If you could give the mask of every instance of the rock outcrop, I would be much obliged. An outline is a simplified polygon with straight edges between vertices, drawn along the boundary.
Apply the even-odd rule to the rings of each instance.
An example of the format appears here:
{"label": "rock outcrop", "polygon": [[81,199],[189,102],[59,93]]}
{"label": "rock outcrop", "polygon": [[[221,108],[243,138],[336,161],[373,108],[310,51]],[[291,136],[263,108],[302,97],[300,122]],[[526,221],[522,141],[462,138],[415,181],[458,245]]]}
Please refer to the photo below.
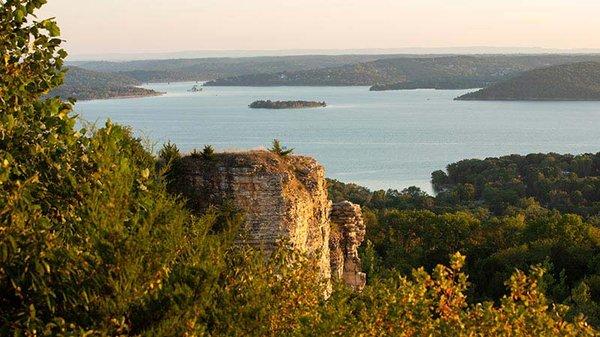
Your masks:
{"label": "rock outcrop", "polygon": [[[359,206],[348,203],[335,204],[330,220],[331,203],[328,199],[324,168],[312,158],[301,156],[290,156],[282,157],[267,151],[250,151],[248,152],[215,154],[213,158],[207,159],[199,155],[191,155],[183,158],[178,162],[176,183],[178,192],[182,192],[187,198],[192,209],[202,211],[212,205],[221,205],[228,202],[244,212],[245,221],[244,226],[246,242],[269,253],[273,251],[281,240],[286,240],[295,248],[317,261],[317,266],[323,278],[345,281],[353,287],[360,288],[364,285],[365,275],[360,272],[360,261],[356,250],[364,238],[364,229]],[[332,227],[336,229],[335,243],[330,242],[330,231]],[[330,255],[330,247],[335,247],[335,252]]]}
{"label": "rock outcrop", "polygon": [[332,278],[335,280],[340,280],[356,289],[362,289],[366,282],[366,274],[361,271],[361,262],[358,253],[358,248],[364,240],[366,229],[363,220],[360,206],[347,201],[344,201],[339,203],[333,204],[331,212],[331,228],[329,245],[330,251],[330,259]]}

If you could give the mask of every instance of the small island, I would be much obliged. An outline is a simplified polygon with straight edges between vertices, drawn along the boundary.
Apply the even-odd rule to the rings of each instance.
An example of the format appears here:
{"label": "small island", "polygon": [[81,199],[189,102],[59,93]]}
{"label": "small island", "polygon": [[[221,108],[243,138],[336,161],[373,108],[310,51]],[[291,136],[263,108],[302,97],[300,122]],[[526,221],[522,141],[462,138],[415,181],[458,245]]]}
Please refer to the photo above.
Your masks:
{"label": "small island", "polygon": [[312,101],[283,101],[259,100],[250,104],[249,107],[253,109],[291,109],[314,108],[325,107],[328,105],[324,102]]}

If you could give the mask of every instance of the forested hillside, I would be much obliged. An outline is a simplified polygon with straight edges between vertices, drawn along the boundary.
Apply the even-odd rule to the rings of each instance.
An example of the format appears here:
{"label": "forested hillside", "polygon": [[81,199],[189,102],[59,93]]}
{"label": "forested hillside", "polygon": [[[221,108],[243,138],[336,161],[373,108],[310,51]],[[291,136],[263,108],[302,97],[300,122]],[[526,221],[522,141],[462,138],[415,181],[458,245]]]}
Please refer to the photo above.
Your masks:
{"label": "forested hillside", "polygon": [[483,87],[489,84],[489,81],[473,78],[467,78],[463,77],[461,78],[443,78],[427,80],[421,80],[401,82],[390,84],[380,84],[371,86],[370,91],[382,91],[401,90],[424,89],[449,90],[467,89]]}
{"label": "forested hillside", "polygon": [[532,70],[510,79],[495,84],[481,90],[458,97],[457,100],[529,100],[533,101],[588,100],[600,100],[600,62],[582,62],[581,63],[567,64]]}
{"label": "forested hillside", "polygon": [[465,269],[472,284],[469,294],[475,300],[499,300],[505,293],[504,282],[516,268],[524,270],[531,265],[542,265],[547,271],[543,284],[544,291],[553,302],[571,306],[570,315],[585,314],[594,325],[600,326],[600,193],[600,153],[580,155],[534,154],[523,156],[516,155],[482,160],[466,160],[448,165],[447,172],[437,171],[432,174],[434,188],[439,191],[438,196],[431,196],[414,187],[405,190],[371,191],[362,187],[333,180],[329,182],[330,195],[334,201],[348,200],[361,204],[367,223],[367,239],[371,246],[364,249],[367,272],[370,277],[381,277],[394,269],[406,273],[420,265],[430,270],[454,251],[464,252],[467,257]]}
{"label": "forested hillside", "polygon": [[495,82],[525,71],[550,65],[589,60],[600,60],[600,56],[586,55],[541,55],[519,56],[501,55],[499,56],[441,56],[392,58],[322,69],[316,69],[301,71],[286,70],[281,72],[261,73],[224,78],[208,82],[208,86],[368,86],[377,85],[376,89],[403,89],[405,84],[408,88],[433,87],[438,87],[446,89],[463,89],[467,87],[476,87]]}
{"label": "forested hillside", "polygon": [[498,158],[476,159],[465,160],[448,165],[447,172],[437,171],[433,173],[433,186],[439,193],[437,198],[452,204],[468,206],[478,205],[487,207],[499,215],[514,207],[519,207],[524,198],[533,198],[544,207],[570,213],[575,213],[587,217],[600,216],[600,154],[564,155],[552,153],[548,154],[511,155]]}
{"label": "forested hillside", "polygon": [[158,95],[159,93],[155,91],[138,87],[141,83],[136,79],[120,74],[96,72],[76,67],[69,67],[63,84],[50,92],[49,96],[59,96],[64,99],[71,98],[75,98],[79,100],[102,99],[128,97],[137,97]]}
{"label": "forested hillside", "polygon": [[330,56],[308,55],[303,56],[254,57],[224,58],[177,59],[163,60],[152,60],[117,62],[98,61],[82,62],[73,62],[73,65],[93,71],[119,73],[136,79],[142,82],[206,81],[221,78],[257,73],[273,73],[325,68],[371,61],[394,56],[388,55],[338,55]]}

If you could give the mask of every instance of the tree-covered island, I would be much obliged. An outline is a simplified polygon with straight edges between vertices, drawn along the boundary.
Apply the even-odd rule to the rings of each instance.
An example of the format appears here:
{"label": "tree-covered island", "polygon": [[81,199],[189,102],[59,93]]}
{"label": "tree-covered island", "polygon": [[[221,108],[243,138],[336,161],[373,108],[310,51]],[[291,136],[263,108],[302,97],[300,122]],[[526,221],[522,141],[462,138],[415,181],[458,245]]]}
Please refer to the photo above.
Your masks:
{"label": "tree-covered island", "polygon": [[279,101],[263,100],[259,100],[250,104],[249,107],[253,109],[290,109],[313,108],[325,107],[327,106],[326,102],[310,101]]}

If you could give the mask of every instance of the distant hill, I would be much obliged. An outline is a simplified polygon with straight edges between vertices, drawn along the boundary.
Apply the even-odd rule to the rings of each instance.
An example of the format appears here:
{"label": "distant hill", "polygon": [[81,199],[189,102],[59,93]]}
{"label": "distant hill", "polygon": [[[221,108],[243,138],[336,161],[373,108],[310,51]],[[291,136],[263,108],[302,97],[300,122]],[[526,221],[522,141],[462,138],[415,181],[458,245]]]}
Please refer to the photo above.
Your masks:
{"label": "distant hill", "polygon": [[64,98],[75,98],[78,100],[102,99],[127,97],[148,96],[158,95],[158,92],[152,90],[136,87],[136,86],[142,83],[133,78],[121,74],[96,72],[72,66],[68,68],[63,85],[49,93],[50,96],[60,96]]}
{"label": "distant hill", "polygon": [[203,81],[257,73],[272,73],[318,69],[378,60],[384,58],[399,57],[395,55],[302,55],[296,56],[241,57],[235,58],[222,57],[216,58],[200,58],[153,60],[145,60],[118,62],[98,61],[81,61],[68,64],[94,71],[119,73],[145,83],[152,82]]}
{"label": "distant hill", "polygon": [[290,71],[248,74],[218,79],[205,84],[209,86],[367,86],[377,85],[373,90],[380,90],[430,87],[448,89],[460,89],[481,87],[502,80],[531,69],[558,64],[583,61],[600,61],[600,55],[488,55],[484,56],[439,56],[397,57],[327,68],[296,71]]}
{"label": "distant hill", "polygon": [[512,77],[532,69],[561,64],[588,61],[600,61],[600,55],[476,55],[472,56],[424,55],[304,55],[294,56],[149,60],[118,62],[97,61],[85,62],[70,62],[69,66],[75,70],[68,75],[66,84],[57,91],[64,97],[74,96],[80,99],[87,99],[158,94],[134,86],[142,83],[188,81],[208,81],[207,86],[372,86],[371,90],[396,90],[426,88],[441,89],[459,89],[480,88]]}
{"label": "distant hill", "polygon": [[484,87],[489,84],[489,80],[486,80],[474,78],[441,78],[437,79],[413,81],[409,81],[390,84],[383,84],[373,85],[370,89],[370,91],[383,91],[400,90],[423,89],[449,90],[468,89]]}
{"label": "distant hill", "polygon": [[481,90],[458,97],[457,100],[529,100],[533,101],[588,100],[600,100],[600,62],[582,62],[578,63],[561,65],[532,70],[505,81],[494,84]]}

